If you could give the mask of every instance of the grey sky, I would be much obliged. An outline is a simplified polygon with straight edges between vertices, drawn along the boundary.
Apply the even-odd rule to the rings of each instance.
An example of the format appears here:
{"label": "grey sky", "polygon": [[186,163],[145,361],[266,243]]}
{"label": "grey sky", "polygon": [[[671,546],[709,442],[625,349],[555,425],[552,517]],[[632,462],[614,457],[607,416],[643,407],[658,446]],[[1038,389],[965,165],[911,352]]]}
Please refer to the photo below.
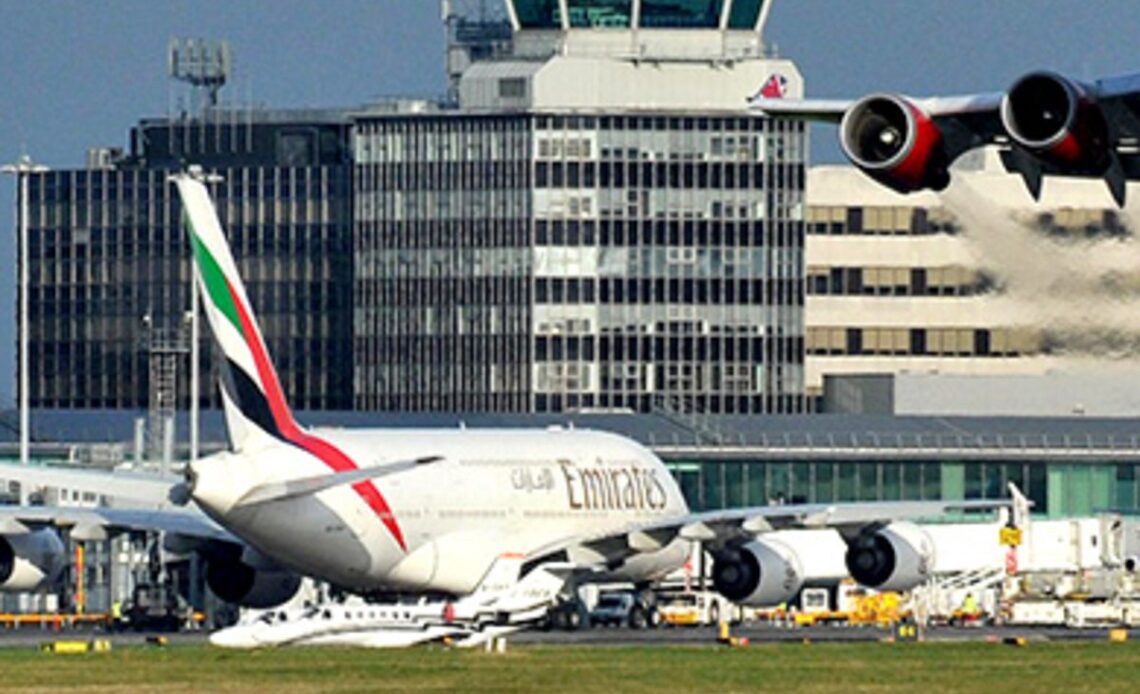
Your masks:
{"label": "grey sky", "polygon": [[[56,167],[79,167],[89,146],[126,146],[128,128],[141,116],[165,114],[172,102],[165,72],[165,51],[170,37],[188,36],[230,40],[237,68],[231,98],[279,106],[330,106],[359,104],[383,95],[442,93],[443,34],[437,0],[159,0],[0,0],[0,161],[11,162],[25,148],[37,161]],[[1132,44],[1140,35],[1140,19],[1134,0],[1044,0],[997,2],[990,0],[777,0],[766,36],[805,73],[810,96],[846,97],[877,89],[920,94],[999,90],[1025,71],[1046,66],[1084,79],[1140,70]],[[0,407],[13,401],[14,299],[13,187],[9,176],[0,181]],[[818,129],[813,135],[816,161],[837,161],[833,132]]]}

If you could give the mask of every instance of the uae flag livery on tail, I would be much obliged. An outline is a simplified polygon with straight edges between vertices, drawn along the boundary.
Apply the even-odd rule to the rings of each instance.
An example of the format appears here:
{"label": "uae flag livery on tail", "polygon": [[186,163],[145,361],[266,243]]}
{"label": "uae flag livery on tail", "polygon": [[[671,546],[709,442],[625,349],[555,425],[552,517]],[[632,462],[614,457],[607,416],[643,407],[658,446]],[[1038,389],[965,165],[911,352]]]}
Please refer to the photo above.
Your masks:
{"label": "uae flag livery on tail", "polygon": [[[223,375],[222,393],[226,408],[226,420],[233,447],[239,452],[255,431],[306,451],[336,473],[359,469],[354,461],[341,450],[324,440],[307,432],[297,424],[289,408],[208,192],[204,184],[193,175],[183,174],[173,177],[184,207],[184,219],[209,324],[224,355],[228,373]],[[387,503],[372,481],[361,481],[351,487],[381,519],[399,546],[406,550],[403,534]]]}

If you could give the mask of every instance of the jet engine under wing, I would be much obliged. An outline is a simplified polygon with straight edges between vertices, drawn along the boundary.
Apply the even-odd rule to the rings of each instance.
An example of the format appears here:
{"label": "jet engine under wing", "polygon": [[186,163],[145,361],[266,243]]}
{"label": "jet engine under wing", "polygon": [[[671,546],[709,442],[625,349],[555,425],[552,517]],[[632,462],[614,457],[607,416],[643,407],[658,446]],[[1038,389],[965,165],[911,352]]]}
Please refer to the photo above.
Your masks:
{"label": "jet engine under wing", "polygon": [[856,100],[799,100],[759,98],[749,102],[754,109],[774,117],[838,123],[841,148],[850,161],[870,177],[899,192],[944,188],[949,183],[948,166],[961,154],[980,145],[1003,146],[1002,160],[1007,170],[1021,175],[1034,198],[1040,197],[1042,175],[1103,178],[1117,204],[1124,206],[1126,181],[1140,179],[1140,156],[1136,153],[1140,130],[1140,73],[1084,83],[1056,73],[1041,71],[1022,76],[1006,92],[919,99],[896,94],[872,94]]}
{"label": "jet engine under wing", "polygon": [[690,514],[646,524],[631,525],[619,532],[602,535],[571,537],[534,551],[528,556],[529,563],[555,557],[566,557],[579,564],[613,567],[636,554],[655,551],[678,538],[703,541],[710,547],[724,546],[774,530],[801,528],[834,528],[847,537],[856,536],[866,528],[883,526],[897,520],[935,518],[953,512],[992,510],[1011,507],[1013,499],[995,500],[867,502],[822,504],[798,504],[729,509]]}

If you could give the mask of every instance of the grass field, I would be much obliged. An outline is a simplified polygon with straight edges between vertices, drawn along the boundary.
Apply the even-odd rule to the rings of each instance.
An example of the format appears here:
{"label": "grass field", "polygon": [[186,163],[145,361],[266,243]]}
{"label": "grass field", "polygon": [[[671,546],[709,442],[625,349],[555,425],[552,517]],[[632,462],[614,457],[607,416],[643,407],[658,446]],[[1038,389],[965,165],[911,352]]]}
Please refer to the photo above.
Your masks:
{"label": "grass field", "polygon": [[713,647],[653,647],[518,646],[501,655],[430,648],[394,651],[307,648],[240,652],[197,646],[158,648],[120,648],[108,654],[48,655],[29,649],[0,650],[0,690],[7,692],[266,692],[273,694],[296,692],[436,691],[459,692],[692,692],[804,691],[808,692],[901,691],[913,692],[1011,690],[1021,694],[1047,692],[1135,692],[1140,690],[1140,643],[1095,643],[1032,643],[1024,648],[991,644],[765,644],[736,650]]}

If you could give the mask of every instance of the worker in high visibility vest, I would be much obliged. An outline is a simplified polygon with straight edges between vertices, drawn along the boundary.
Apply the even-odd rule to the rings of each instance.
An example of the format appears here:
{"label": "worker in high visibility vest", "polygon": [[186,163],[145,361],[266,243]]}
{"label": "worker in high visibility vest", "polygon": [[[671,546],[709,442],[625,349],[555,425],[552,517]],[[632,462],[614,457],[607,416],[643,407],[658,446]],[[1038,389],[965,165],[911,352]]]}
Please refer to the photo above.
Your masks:
{"label": "worker in high visibility vest", "polygon": [[973,622],[977,620],[979,615],[979,609],[977,600],[972,592],[968,592],[962,602],[961,609],[963,620],[967,622]]}
{"label": "worker in high visibility vest", "polygon": [[122,619],[122,612],[123,604],[121,600],[116,600],[112,603],[110,611],[111,623],[112,628],[117,628],[121,625]]}

